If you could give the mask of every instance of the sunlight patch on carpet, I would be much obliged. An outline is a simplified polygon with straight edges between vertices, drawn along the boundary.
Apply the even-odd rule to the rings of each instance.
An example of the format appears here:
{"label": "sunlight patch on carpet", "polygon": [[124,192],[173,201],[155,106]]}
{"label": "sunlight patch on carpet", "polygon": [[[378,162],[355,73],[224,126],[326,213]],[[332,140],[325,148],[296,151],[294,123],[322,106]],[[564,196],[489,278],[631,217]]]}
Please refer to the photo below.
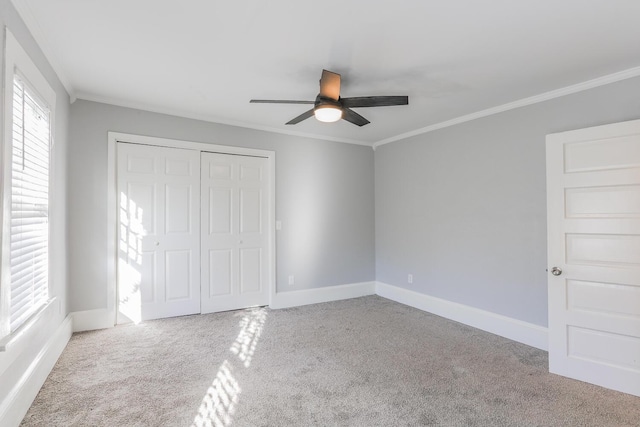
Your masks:
{"label": "sunlight patch on carpet", "polygon": [[232,372],[233,368],[229,362],[225,360],[219,369],[213,382],[202,401],[192,426],[197,427],[225,427],[231,425],[241,391],[239,384],[235,379]]}
{"label": "sunlight patch on carpet", "polygon": [[231,346],[230,351],[237,356],[246,368],[249,367],[259,339],[266,321],[267,313],[266,309],[262,308],[252,310],[244,316],[240,322],[241,331],[235,341]]}
{"label": "sunlight patch on carpet", "polygon": [[[219,369],[213,382],[207,391],[201,403],[196,416],[191,427],[226,427],[231,425],[237,408],[241,391],[240,385],[233,375],[234,366],[229,360],[225,360]],[[264,308],[243,311],[243,316],[239,323],[240,331],[229,350],[233,354],[238,357],[244,368],[248,368],[255,353],[258,342],[267,318],[267,312]]]}

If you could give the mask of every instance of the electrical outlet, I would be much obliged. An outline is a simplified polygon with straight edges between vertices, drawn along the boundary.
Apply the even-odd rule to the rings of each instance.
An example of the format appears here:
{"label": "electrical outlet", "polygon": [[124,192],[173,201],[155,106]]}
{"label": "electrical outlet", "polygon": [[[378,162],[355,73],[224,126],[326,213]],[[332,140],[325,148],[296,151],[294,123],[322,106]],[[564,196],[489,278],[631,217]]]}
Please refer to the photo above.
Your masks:
{"label": "electrical outlet", "polygon": [[408,274],[408,283],[411,284],[413,283],[413,276],[412,274]]}
{"label": "electrical outlet", "polygon": [[293,286],[295,283],[294,277],[293,275],[289,275],[288,280],[288,282],[289,286]]}

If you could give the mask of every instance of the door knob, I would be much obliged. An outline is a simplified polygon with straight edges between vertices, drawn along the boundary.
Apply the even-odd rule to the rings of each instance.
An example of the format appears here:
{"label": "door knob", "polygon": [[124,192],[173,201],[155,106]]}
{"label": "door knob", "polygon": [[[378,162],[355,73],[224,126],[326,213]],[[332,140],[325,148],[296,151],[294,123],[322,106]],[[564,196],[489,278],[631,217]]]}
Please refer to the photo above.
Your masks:
{"label": "door knob", "polygon": [[560,276],[562,273],[562,269],[558,267],[553,267],[551,270],[552,275],[556,276]]}

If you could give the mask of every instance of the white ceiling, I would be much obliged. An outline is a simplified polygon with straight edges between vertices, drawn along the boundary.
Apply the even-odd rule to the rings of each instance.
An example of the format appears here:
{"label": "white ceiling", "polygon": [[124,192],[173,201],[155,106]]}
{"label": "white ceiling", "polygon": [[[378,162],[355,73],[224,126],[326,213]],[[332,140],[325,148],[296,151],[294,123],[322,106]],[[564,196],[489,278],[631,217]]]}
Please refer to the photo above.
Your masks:
{"label": "white ceiling", "polygon": [[[462,116],[621,71],[640,75],[640,0],[395,0],[327,0],[319,1],[283,0],[185,0],[121,0],[99,1],[75,0],[12,0],[72,96],[229,124],[370,145]],[[356,109],[373,123],[360,128],[344,121],[331,124],[320,123],[312,118],[292,127],[283,124],[309,108],[305,105],[248,104],[252,98],[313,100],[318,92],[318,81],[323,68],[342,74],[342,96],[409,95],[409,106]]]}

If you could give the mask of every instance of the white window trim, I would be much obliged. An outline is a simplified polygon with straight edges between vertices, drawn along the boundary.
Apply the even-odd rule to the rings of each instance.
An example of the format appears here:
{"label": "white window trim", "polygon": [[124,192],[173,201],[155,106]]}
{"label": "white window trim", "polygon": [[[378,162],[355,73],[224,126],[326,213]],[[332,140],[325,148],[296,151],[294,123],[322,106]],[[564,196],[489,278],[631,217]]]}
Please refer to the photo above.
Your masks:
{"label": "white window trim", "polygon": [[[36,91],[38,96],[49,106],[50,112],[51,141],[50,166],[49,170],[50,182],[49,194],[52,194],[53,148],[56,98],[56,94],[38,68],[7,27],[5,33],[3,97],[4,105],[3,138],[0,154],[0,162],[3,166],[4,173],[0,175],[0,223],[2,227],[2,240],[0,248],[0,337],[4,343],[24,334],[25,330],[33,326],[36,322],[32,320],[26,321],[22,326],[12,333],[9,326],[10,283],[9,278],[10,266],[10,213],[11,191],[10,183],[11,167],[7,167],[7,163],[11,158],[12,133],[13,125],[13,80],[17,69],[23,78],[27,80],[31,88]],[[31,317],[41,316],[45,308],[51,305],[51,301],[38,311]],[[49,289],[52,289],[51,274],[49,272]],[[0,345],[0,352],[5,348]],[[51,224],[51,213],[48,218]],[[50,203],[49,211],[52,211]]]}

